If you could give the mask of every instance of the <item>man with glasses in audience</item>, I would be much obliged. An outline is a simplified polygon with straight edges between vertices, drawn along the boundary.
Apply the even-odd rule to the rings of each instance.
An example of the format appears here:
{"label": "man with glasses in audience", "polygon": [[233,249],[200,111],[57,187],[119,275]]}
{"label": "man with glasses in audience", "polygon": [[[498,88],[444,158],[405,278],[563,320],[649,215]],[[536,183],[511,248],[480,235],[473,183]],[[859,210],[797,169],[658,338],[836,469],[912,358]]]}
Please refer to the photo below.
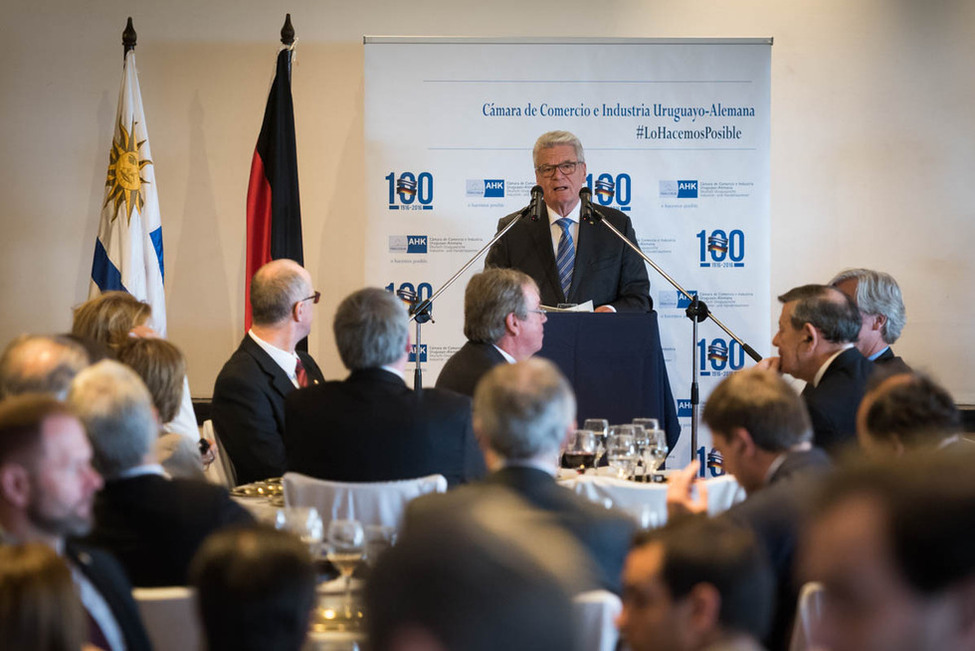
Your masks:
{"label": "man with glasses in audience", "polygon": [[547,319],[544,311],[540,309],[540,299],[537,285],[528,275],[513,269],[488,269],[471,278],[465,291],[464,312],[464,333],[469,341],[449,358],[437,379],[436,386],[473,397],[475,387],[482,376],[495,366],[502,363],[513,363],[527,359],[541,349],[544,335],[543,326]]}
{"label": "man with glasses in audience", "polygon": [[312,357],[303,351],[296,351],[296,345],[309,334],[320,293],[313,289],[310,274],[294,261],[279,258],[259,268],[251,280],[250,291],[253,324],[237,349],[222,369],[215,383],[212,402],[212,419],[216,433],[234,465],[238,483],[246,483],[282,475],[286,467],[283,439],[285,397],[295,389],[324,382],[324,377]]}
{"label": "man with glasses in audience", "polygon": [[[582,145],[576,136],[566,131],[553,131],[543,134],[535,143],[533,154],[536,182],[543,189],[544,207],[541,219],[526,215],[488,251],[485,267],[517,268],[532,277],[539,286],[542,304],[549,306],[584,303],[590,299],[598,312],[648,312],[653,305],[649,295],[649,280],[643,260],[604,225],[580,220],[580,190],[586,181],[587,171]],[[615,209],[599,206],[600,213],[632,242],[638,242],[629,217]],[[504,228],[516,215],[509,215],[499,220],[498,231]]]}

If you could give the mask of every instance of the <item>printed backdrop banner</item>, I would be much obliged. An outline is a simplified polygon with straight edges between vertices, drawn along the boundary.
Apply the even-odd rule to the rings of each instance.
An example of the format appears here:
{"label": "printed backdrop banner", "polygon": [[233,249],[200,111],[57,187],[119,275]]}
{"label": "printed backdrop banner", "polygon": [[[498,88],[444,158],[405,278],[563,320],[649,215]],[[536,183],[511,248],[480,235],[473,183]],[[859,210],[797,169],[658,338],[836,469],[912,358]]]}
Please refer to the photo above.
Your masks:
{"label": "printed backdrop banner", "polygon": [[[366,283],[391,289],[410,288],[427,298],[495,234],[498,219],[525,206],[535,181],[530,150],[539,134],[556,129],[573,131],[583,143],[594,202],[619,209],[631,216],[642,250],[689,291],[698,293],[720,320],[763,354],[769,353],[769,231],[770,39],[698,40],[510,40],[365,37],[365,120],[367,215],[365,267]],[[693,348],[699,353],[702,403],[720,378],[750,363],[741,348],[711,322],[702,323],[696,343],[684,311],[687,301],[652,269],[648,268],[654,305],[659,317],[664,353],[684,432],[671,457],[681,466],[690,459],[690,391]],[[425,386],[432,386],[445,360],[463,344],[463,294],[468,278],[484,267],[480,260],[434,303],[434,323],[423,325],[420,351]],[[702,426],[697,455],[710,451],[710,437]]]}

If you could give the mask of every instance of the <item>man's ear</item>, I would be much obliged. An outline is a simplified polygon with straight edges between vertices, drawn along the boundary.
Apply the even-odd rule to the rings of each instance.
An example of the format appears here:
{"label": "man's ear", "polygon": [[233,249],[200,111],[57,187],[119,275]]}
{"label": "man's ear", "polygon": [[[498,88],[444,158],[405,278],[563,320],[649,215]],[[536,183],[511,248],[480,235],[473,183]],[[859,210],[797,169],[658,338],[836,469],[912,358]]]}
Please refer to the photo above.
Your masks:
{"label": "man's ear", "polygon": [[520,330],[521,327],[520,320],[514,312],[506,314],[505,321],[506,329],[510,335],[516,336]]}
{"label": "man's ear", "polygon": [[718,590],[712,583],[697,583],[685,598],[689,608],[689,618],[688,622],[696,637],[703,642],[713,631],[719,627],[719,618],[721,603],[721,596]]}
{"label": "man's ear", "polygon": [[20,509],[25,509],[30,502],[31,483],[28,468],[16,463],[7,463],[0,467],[0,496],[7,502]]}
{"label": "man's ear", "polygon": [[887,322],[887,316],[878,314],[876,315],[871,315],[870,326],[871,330],[878,331],[882,331]]}
{"label": "man's ear", "polygon": [[802,332],[802,339],[808,349],[812,349],[816,348],[821,338],[819,331],[811,324],[807,322],[803,325]]}
{"label": "man's ear", "polygon": [[742,427],[733,427],[729,433],[725,436],[730,447],[740,456],[750,456],[755,451],[756,447],[753,439],[748,430]]}

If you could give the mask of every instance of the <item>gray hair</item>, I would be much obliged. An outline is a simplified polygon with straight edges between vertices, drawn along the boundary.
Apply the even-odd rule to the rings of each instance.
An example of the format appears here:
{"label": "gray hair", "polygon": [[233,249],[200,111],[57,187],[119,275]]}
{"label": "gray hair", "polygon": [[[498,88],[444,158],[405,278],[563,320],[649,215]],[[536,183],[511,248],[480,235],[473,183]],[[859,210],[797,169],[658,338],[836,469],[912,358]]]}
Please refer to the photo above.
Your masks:
{"label": "gray hair", "polygon": [[334,320],[333,329],[339,353],[344,365],[350,370],[377,368],[397,361],[405,352],[408,339],[408,316],[403,303],[396,295],[379,288],[365,288],[346,297],[338,307]]}
{"label": "gray hair", "polygon": [[143,382],[133,370],[116,361],[104,360],[80,372],[72,382],[67,401],[74,408],[85,427],[93,449],[94,465],[107,478],[115,477],[126,470],[142,464],[153,446],[159,431],[151,397]]}
{"label": "gray hair", "polygon": [[537,140],[533,149],[533,164],[537,167],[539,154],[542,150],[564,145],[568,145],[574,148],[577,161],[581,162],[585,162],[583,147],[579,139],[573,134],[567,131],[560,131],[556,130],[542,134]]}
{"label": "gray hair", "polygon": [[52,394],[59,399],[64,398],[74,376],[89,364],[88,355],[83,346],[67,337],[60,336],[23,335],[11,341],[0,357],[0,399],[29,392]]}
{"label": "gray hair", "polygon": [[523,272],[513,269],[490,268],[472,277],[465,290],[464,311],[464,335],[470,341],[480,343],[495,343],[503,337],[506,331],[505,321],[508,314],[514,313],[520,319],[528,319],[528,308],[524,290],[525,286],[537,287],[534,280]]}
{"label": "gray hair", "polygon": [[744,428],[758,447],[769,452],[784,452],[795,446],[812,440],[812,428],[805,404],[799,394],[776,372],[752,368],[731,374],[716,386],[705,403],[703,419],[711,430],[728,437],[735,428]]}
{"label": "gray hair", "polygon": [[498,364],[482,378],[475,391],[473,406],[475,427],[479,436],[484,437],[492,449],[506,459],[527,459],[558,450],[576,416],[576,401],[569,383],[552,362],[539,358],[532,358],[513,364]]}
{"label": "gray hair", "polygon": [[252,320],[255,325],[269,326],[281,323],[289,317],[295,303],[308,296],[312,290],[307,280],[305,271],[298,263],[287,259],[277,259],[264,265],[252,277],[250,285],[250,296]]}
{"label": "gray hair", "polygon": [[794,288],[777,298],[783,304],[795,301],[796,305],[791,316],[792,326],[797,330],[802,329],[807,322],[820,331],[825,339],[832,343],[855,343],[858,339],[861,322],[859,311],[853,300],[832,286],[810,284]]}
{"label": "gray hair", "polygon": [[865,314],[886,316],[886,321],[881,332],[884,341],[889,344],[894,343],[900,336],[906,321],[906,311],[899,286],[893,277],[887,273],[863,268],[852,268],[841,271],[828,283],[833,286],[852,278],[857,281],[855,301],[859,309]]}

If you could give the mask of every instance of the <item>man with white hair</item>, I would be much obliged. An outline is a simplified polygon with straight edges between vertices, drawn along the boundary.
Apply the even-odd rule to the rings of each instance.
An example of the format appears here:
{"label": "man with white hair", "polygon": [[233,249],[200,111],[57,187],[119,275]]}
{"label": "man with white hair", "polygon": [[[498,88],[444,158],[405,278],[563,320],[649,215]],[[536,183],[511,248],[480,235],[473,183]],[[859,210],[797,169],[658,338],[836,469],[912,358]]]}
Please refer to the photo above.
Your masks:
{"label": "man with white hair", "polygon": [[[597,312],[648,312],[652,307],[649,291],[650,285],[644,261],[628,246],[601,224],[585,221],[581,211],[580,190],[585,183],[587,174],[584,151],[578,138],[568,131],[551,131],[539,137],[533,149],[533,160],[537,184],[542,187],[546,216],[542,219],[523,218],[491,248],[486,257],[485,267],[517,268],[532,277],[539,286],[542,303],[549,306],[584,303],[591,299]],[[625,213],[600,205],[599,212],[634,244],[638,241],[630,219]],[[499,231],[515,218],[514,214],[502,218],[497,225]]]}
{"label": "man with white hair", "polygon": [[222,487],[195,480],[168,479],[158,462],[154,445],[160,429],[149,392],[134,371],[118,362],[105,360],[78,373],[71,385],[68,400],[83,422],[93,449],[95,466],[104,478],[105,484],[95,498],[94,509],[95,525],[88,539],[93,544],[109,551],[122,563],[134,585],[142,587],[186,585],[189,562],[206,536],[225,525],[251,522],[252,518]]}
{"label": "man with white hair", "polygon": [[554,523],[571,536],[586,550],[594,565],[598,587],[619,592],[621,570],[635,526],[625,515],[618,511],[598,506],[555,482],[562,444],[575,429],[576,401],[568,382],[551,362],[536,357],[522,362],[497,366],[485,375],[476,389],[474,401],[474,427],[493,471],[484,481],[447,494],[423,497],[411,503],[407,515],[407,529],[412,520],[426,517],[440,509],[463,508],[478,492],[505,489],[512,491],[538,510],[552,517]]}
{"label": "man with white hair", "polygon": [[484,474],[484,461],[472,432],[470,399],[435,387],[412,391],[403,380],[410,348],[408,315],[402,302],[393,294],[379,288],[365,288],[346,297],[338,307],[333,324],[337,348],[350,374],[344,381],[330,381],[293,392],[285,401],[286,423],[285,443],[288,470],[327,480],[369,482],[409,479],[437,473],[445,476],[450,486],[476,479]]}
{"label": "man with white hair", "polygon": [[839,272],[829,283],[852,299],[857,306],[861,316],[861,326],[856,346],[863,356],[872,361],[887,372],[910,372],[909,366],[891,350],[890,345],[897,341],[906,322],[906,312],[900,289],[895,279],[887,273],[861,268],[852,268]]}
{"label": "man with white hair", "polygon": [[233,463],[238,483],[246,483],[282,475],[285,469],[285,453],[283,441],[285,397],[295,389],[324,382],[324,377],[312,357],[303,351],[296,351],[296,345],[310,333],[316,305],[322,295],[313,288],[310,274],[293,260],[279,259],[268,263],[259,269],[251,279],[250,292],[253,325],[215,380],[212,403],[212,418],[215,432]]}
{"label": "man with white hair", "polygon": [[73,377],[89,363],[88,355],[82,345],[64,336],[23,335],[10,342],[0,357],[0,399],[29,392],[47,393],[63,399]]}

